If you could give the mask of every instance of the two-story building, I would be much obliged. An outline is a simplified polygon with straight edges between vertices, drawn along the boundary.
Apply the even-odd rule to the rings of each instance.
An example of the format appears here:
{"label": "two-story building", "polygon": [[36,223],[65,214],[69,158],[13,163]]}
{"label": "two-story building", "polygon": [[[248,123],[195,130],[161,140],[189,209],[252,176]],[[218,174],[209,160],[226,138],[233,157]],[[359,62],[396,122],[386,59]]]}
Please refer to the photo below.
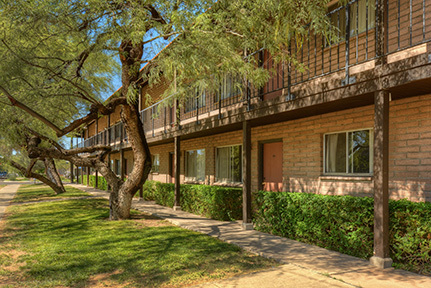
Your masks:
{"label": "two-story building", "polygon": [[[217,93],[203,93],[180,105],[170,99],[159,99],[165,85],[149,86],[144,82],[141,95],[148,93],[160,102],[148,107],[141,106],[141,114],[147,139],[151,146],[153,169],[149,179],[163,182],[198,183],[210,185],[232,185],[244,187],[245,206],[249,206],[250,192],[260,189],[337,195],[374,196],[377,203],[384,203],[387,192],[391,199],[407,198],[412,201],[431,201],[431,0],[352,0],[345,7],[335,4],[330,7],[328,16],[339,29],[339,41],[332,43],[312,33],[299,50],[292,44],[292,53],[308,68],[301,72],[283,64],[274,65],[271,56],[262,49],[259,56],[264,67],[272,70],[271,78],[263,88],[238,91],[232,84],[235,79],[230,74],[223,80]],[[86,146],[101,143],[113,145],[114,149],[109,158],[117,175],[128,175],[133,157],[117,111],[88,125],[81,144]],[[245,211],[245,223],[250,222],[249,212]],[[377,252],[384,259],[388,255]],[[383,223],[387,217],[382,214]]]}

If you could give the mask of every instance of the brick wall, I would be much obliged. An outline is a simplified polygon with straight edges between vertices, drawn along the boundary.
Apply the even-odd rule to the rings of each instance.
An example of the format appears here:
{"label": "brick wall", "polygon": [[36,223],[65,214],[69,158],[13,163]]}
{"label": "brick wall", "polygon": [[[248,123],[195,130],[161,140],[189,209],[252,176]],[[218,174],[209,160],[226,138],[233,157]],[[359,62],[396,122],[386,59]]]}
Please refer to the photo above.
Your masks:
{"label": "brick wall", "polygon": [[[348,131],[352,130],[373,129],[374,121],[374,105],[331,113],[252,128],[252,190],[256,191],[258,187],[258,168],[259,142],[278,139],[283,140],[283,190],[289,191],[338,195],[372,196],[373,190],[373,177],[336,177],[323,175],[323,134]],[[390,157],[389,161],[390,197],[394,199],[405,198],[414,201],[431,201],[431,95],[425,95],[390,102]],[[205,149],[206,166],[205,171],[206,178],[204,184],[214,184],[216,164],[216,147],[242,144],[242,130],[186,140],[181,141],[181,183],[184,183],[185,163],[184,159],[185,151],[190,150]],[[160,164],[159,173],[150,174],[150,179],[165,182],[170,182],[169,168],[169,153],[174,151],[173,143],[149,147],[152,154],[159,154]]]}

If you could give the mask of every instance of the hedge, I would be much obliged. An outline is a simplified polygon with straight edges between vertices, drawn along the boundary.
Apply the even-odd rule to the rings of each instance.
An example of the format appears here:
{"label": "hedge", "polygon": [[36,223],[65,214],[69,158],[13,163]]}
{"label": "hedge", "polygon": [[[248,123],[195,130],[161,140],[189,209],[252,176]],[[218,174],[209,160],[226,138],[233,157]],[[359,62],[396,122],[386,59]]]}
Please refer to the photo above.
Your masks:
{"label": "hedge", "polygon": [[[102,176],[98,176],[98,185],[96,188],[103,190],[106,190],[107,188],[107,183],[104,177]],[[94,187],[95,185],[96,176],[94,175],[89,175],[89,186]],[[83,180],[82,183],[83,185],[87,185],[87,176],[84,176],[82,180]]]}
{"label": "hedge", "polygon": [[[242,188],[236,188],[202,185],[189,185],[181,184],[181,194],[180,203],[182,210],[201,215],[205,217],[223,221],[242,219]],[[164,206],[173,207],[174,203],[174,194],[175,188],[174,184],[156,182],[147,180],[145,184],[144,184],[143,195],[144,200],[152,200],[159,204]]]}
{"label": "hedge", "polygon": [[[303,193],[275,192],[267,192],[259,191],[254,198],[254,223],[257,230],[281,236],[319,246],[353,256],[369,259],[373,253],[373,229],[374,221],[373,209],[374,202],[372,197],[332,196]],[[395,267],[431,276],[431,203],[416,203],[405,200],[389,201],[390,217],[390,251]]]}

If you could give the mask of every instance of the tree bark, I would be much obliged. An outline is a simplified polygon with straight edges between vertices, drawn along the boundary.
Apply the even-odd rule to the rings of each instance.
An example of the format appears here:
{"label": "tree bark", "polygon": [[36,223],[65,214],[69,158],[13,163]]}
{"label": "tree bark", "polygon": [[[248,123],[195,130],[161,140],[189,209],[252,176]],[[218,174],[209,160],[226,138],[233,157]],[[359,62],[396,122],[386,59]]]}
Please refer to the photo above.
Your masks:
{"label": "tree bark", "polygon": [[61,193],[67,192],[66,191],[63,184],[61,179],[56,168],[54,160],[51,158],[46,158],[44,161],[47,177],[48,175],[52,182],[56,183],[58,187],[60,187],[61,190]]}
{"label": "tree bark", "polygon": [[47,185],[54,190],[56,194],[60,194],[64,192],[64,187],[61,187],[52,181],[51,181],[46,177],[40,174],[32,172],[32,171],[27,169],[19,164],[13,161],[9,160],[9,162],[13,167],[17,169],[23,173],[25,177],[29,178],[33,178],[37,179],[43,183]]}

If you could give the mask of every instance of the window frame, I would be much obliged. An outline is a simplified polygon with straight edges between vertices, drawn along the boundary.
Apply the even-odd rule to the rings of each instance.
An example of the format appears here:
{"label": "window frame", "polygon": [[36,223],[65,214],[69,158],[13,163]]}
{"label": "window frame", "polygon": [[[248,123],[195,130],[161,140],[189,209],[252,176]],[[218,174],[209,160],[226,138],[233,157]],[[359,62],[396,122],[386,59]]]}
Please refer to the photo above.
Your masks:
{"label": "window frame", "polygon": [[[324,133],[323,136],[323,175],[326,176],[366,176],[368,177],[373,175],[374,151],[373,149],[374,145],[374,132],[373,128],[367,128],[344,130],[336,132]],[[349,148],[350,146],[348,134],[354,132],[358,132],[361,131],[369,131],[369,151],[370,149],[369,156],[369,173],[349,173]],[[346,172],[326,172],[326,136],[329,135],[342,134],[342,133],[346,134],[346,145],[345,149],[346,157]]]}
{"label": "window frame", "polygon": [[[184,181],[187,182],[204,182],[206,177],[206,153],[205,148],[201,148],[203,149],[186,150],[184,154]],[[191,152],[196,152],[196,156],[198,155],[197,152],[199,151],[203,151],[204,159],[204,164],[203,162],[204,168],[204,175],[203,179],[199,179],[197,174],[196,172],[196,176],[188,176],[188,164],[189,166],[188,159],[188,153]],[[197,163],[197,158],[196,160],[196,165]],[[197,168],[196,171],[197,173]]]}
{"label": "window frame", "polygon": [[[364,33],[374,30],[376,25],[375,16],[375,5],[373,5],[374,2],[370,0],[360,0],[355,1],[355,2],[341,6],[338,2],[328,7],[328,11],[327,15],[332,26],[336,26],[339,31],[337,32],[338,36],[338,39],[334,41],[329,40],[325,38],[324,48],[327,48],[338,45],[346,41],[346,31],[345,27],[347,19],[345,18],[346,13],[346,9],[348,5],[350,9],[349,14],[349,39],[356,37]],[[365,27],[360,27],[360,19],[359,15],[362,15],[362,13],[365,13]],[[363,11],[355,7],[360,7],[358,3],[362,1],[365,1],[365,10]],[[332,16],[338,13],[337,21],[337,25],[332,24]],[[368,20],[367,17],[367,9],[368,11]],[[367,7],[367,1],[369,2]]]}
{"label": "window frame", "polygon": [[[242,144],[232,144],[234,145],[229,145],[219,146],[215,147],[215,183],[219,184],[223,184],[234,185],[243,184],[243,176],[242,178],[243,170],[243,155],[242,151],[243,151]],[[218,149],[223,148],[236,147],[234,146],[238,146],[241,147],[240,160],[241,165],[240,172],[240,179],[242,179],[238,182],[232,181],[221,181],[218,176],[218,174],[217,176],[219,164],[218,157]]]}

